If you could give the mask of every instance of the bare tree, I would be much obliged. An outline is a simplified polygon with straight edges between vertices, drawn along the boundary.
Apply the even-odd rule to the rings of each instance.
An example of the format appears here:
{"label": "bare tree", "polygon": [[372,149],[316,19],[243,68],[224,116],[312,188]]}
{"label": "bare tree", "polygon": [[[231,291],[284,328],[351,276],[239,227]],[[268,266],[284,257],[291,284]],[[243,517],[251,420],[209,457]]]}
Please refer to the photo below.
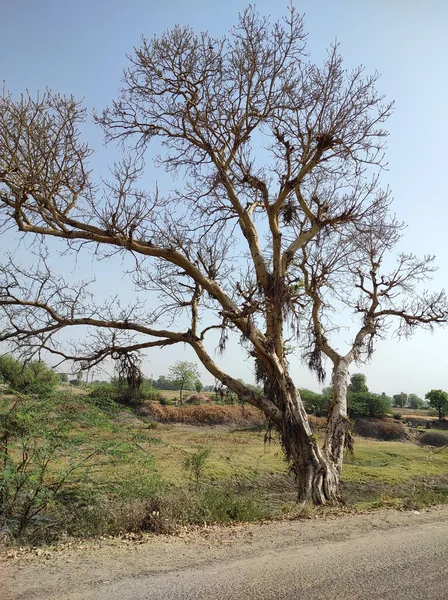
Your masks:
{"label": "bare tree", "polygon": [[[96,364],[105,358],[178,343],[189,344],[206,369],[240,398],[261,409],[279,432],[285,453],[297,475],[298,498],[320,503],[337,501],[342,454],[332,446],[343,447],[347,425],[342,403],[339,426],[330,418],[327,439],[322,449],[310,428],[302,400],[290,376],[287,354],[288,339],[298,328],[315,297],[304,295],[303,275],[298,265],[307,263],[306,247],[318,236],[323,243],[326,233],[364,227],[387,212],[389,196],[378,188],[378,173],[383,164],[383,123],[392,110],[374,90],[378,75],[366,76],[361,68],[346,73],[336,47],[331,47],[322,67],[308,61],[302,19],[292,8],[285,20],[272,24],[249,7],[226,37],[218,39],[179,26],[157,38],[144,39],[131,57],[119,98],[95,120],[103,127],[107,140],[121,142],[128,158],[115,167],[111,181],[95,186],[87,165],[90,149],[80,141],[79,126],[86,115],[76,101],[47,92],[35,100],[26,95],[17,101],[5,92],[0,101],[0,199],[5,229],[13,224],[38,240],[59,239],[62,251],[82,252],[90,247],[100,258],[118,253],[132,257],[134,283],[139,293],[159,293],[159,306],[148,310],[139,300],[132,306],[121,307],[117,298],[103,306],[88,296],[88,282],[74,286],[53,277],[45,257],[32,272],[8,262],[1,270],[0,302],[5,319],[0,339],[32,351],[43,348],[57,355],[78,360],[85,366]],[[220,332],[220,349],[224,349],[230,331],[237,334],[255,364],[255,371],[265,390],[261,395],[222,370],[210,351],[208,341],[214,332]],[[146,153],[154,139],[162,151],[156,162],[178,177],[184,186],[163,196],[157,191],[152,194],[137,188]],[[70,352],[57,344],[57,331],[82,326],[85,343]]]}
{"label": "bare tree", "polygon": [[[425,256],[422,260],[411,254],[399,254],[394,268],[385,274],[384,264],[388,251],[392,250],[399,239],[402,226],[393,219],[387,220],[387,214],[376,214],[377,220],[370,222],[366,221],[362,230],[356,227],[351,231],[322,233],[306,246],[301,248],[302,259],[296,263],[302,275],[304,295],[310,299],[310,308],[307,327],[308,343],[305,347],[304,356],[311,370],[315,372],[322,382],[325,377],[325,359],[332,363],[332,397],[329,404],[328,424],[324,446],[325,452],[341,470],[347,431],[347,396],[349,368],[354,363],[358,364],[368,361],[373,354],[375,342],[380,339],[395,325],[395,332],[400,337],[410,337],[416,328],[430,329],[439,324],[446,324],[448,317],[448,304],[445,291],[433,293],[418,290],[419,284],[428,280],[435,269],[433,262],[435,257]],[[332,334],[341,330],[331,316],[336,310],[339,316],[344,311],[352,320],[357,318],[359,325],[354,327],[351,339],[347,340],[343,351],[338,350]]]}

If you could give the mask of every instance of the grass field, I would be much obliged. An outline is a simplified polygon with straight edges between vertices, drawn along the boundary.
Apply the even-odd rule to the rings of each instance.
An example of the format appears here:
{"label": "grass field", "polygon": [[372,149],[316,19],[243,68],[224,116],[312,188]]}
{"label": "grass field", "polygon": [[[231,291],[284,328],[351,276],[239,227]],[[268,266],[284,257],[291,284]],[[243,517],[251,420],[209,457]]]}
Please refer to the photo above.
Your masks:
{"label": "grass field", "polygon": [[[292,518],[309,515],[310,508],[298,507],[293,477],[289,472],[279,442],[264,443],[265,431],[259,414],[251,407],[213,405],[176,407],[149,403],[136,413],[117,405],[95,406],[93,415],[89,413],[89,399],[84,393],[62,399],[61,416],[68,410],[75,424],[68,437],[68,442],[83,438],[78,450],[80,457],[93,442],[95,447],[107,447],[113,442],[114,448],[93,467],[88,469],[88,477],[75,475],[66,486],[66,491],[39,513],[39,521],[30,523],[30,539],[34,544],[68,535],[78,537],[146,530],[169,533],[181,525],[196,525],[213,522],[251,521],[263,519]],[[415,508],[448,501],[448,447],[434,448],[416,443],[419,434],[414,431],[407,441],[380,441],[357,437],[354,455],[347,455],[341,479],[341,492],[344,503],[337,510],[384,507]],[[52,462],[46,473],[47,489],[51,488],[60,470],[66,468],[68,459],[62,455]],[[221,424],[193,424],[196,417],[207,418],[224,418]],[[323,435],[323,418],[310,417],[311,423],[318,435]],[[163,422],[170,415],[178,415],[178,410],[189,417],[182,423]],[[127,454],[132,445],[139,447],[136,455]],[[388,426],[398,426],[391,418]],[[20,460],[20,444],[15,451]],[[27,405],[34,410],[32,402]]]}
{"label": "grass field", "polygon": [[[256,428],[245,429],[229,426],[201,426],[159,423],[151,434],[161,441],[151,447],[155,460],[156,467],[164,480],[174,485],[186,480],[187,475],[183,466],[186,455],[199,447],[209,448],[210,452],[203,474],[203,481],[226,481],[238,479],[267,482],[275,480],[276,494],[280,479],[284,478],[286,498],[290,500],[293,490],[288,482],[288,467],[284,460],[280,445],[275,442],[264,444],[264,431]],[[425,490],[428,503],[448,500],[448,449],[438,449],[407,442],[389,442],[366,439],[357,437],[354,456],[346,455],[342,476],[342,488],[347,504],[354,507],[376,506],[387,496],[396,497],[397,502],[425,502],[420,491]]]}

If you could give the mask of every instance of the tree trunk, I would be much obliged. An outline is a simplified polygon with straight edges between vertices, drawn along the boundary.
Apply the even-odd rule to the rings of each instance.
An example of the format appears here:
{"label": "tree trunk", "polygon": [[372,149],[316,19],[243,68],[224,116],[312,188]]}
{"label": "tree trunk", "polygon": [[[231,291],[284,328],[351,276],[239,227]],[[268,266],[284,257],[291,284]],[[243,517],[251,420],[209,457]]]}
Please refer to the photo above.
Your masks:
{"label": "tree trunk", "polygon": [[280,432],[283,448],[287,458],[291,463],[297,482],[297,501],[302,502],[311,502],[317,505],[337,503],[339,499],[339,479],[340,471],[333,461],[331,456],[327,456],[324,450],[319,447],[317,435],[312,433],[302,401],[295,389],[291,389],[284,401],[285,409],[282,421],[276,424]]}
{"label": "tree trunk", "polygon": [[349,433],[350,423],[347,416],[347,404],[348,376],[349,364],[347,360],[341,359],[334,364],[333,373],[333,392],[329,407],[327,430],[324,445],[325,454],[330,458],[335,465],[340,475],[342,469],[344,448],[346,444],[346,438]]}

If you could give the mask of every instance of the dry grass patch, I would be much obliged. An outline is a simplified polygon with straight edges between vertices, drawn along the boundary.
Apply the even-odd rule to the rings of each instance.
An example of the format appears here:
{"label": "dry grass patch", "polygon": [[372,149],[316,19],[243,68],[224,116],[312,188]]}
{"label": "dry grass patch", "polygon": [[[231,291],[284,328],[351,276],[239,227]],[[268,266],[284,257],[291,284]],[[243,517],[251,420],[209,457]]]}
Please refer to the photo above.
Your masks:
{"label": "dry grass patch", "polygon": [[388,419],[359,419],[354,422],[354,432],[355,434],[363,437],[386,441],[398,440],[402,441],[407,439],[409,434],[405,426],[399,421]]}
{"label": "dry grass patch", "polygon": [[265,416],[261,411],[251,406],[222,406],[214,404],[202,405],[174,406],[163,406],[157,403],[146,403],[139,410],[140,415],[151,418],[163,423],[181,423],[195,425],[219,425],[228,424],[247,426],[262,426],[265,421]]}
{"label": "dry grass patch", "polygon": [[429,431],[422,434],[419,440],[421,444],[429,446],[441,447],[448,446],[448,434],[441,431]]}

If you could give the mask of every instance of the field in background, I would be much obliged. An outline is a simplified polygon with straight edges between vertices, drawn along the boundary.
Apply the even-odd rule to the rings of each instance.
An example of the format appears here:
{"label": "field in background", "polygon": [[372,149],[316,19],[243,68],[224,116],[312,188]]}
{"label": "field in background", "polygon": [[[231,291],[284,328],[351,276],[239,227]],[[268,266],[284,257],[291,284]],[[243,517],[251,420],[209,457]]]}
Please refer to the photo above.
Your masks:
{"label": "field in background", "polygon": [[[88,469],[88,477],[75,477],[58,500],[51,503],[31,524],[23,541],[34,544],[58,540],[67,536],[80,537],[147,531],[172,532],[183,526],[309,516],[310,512],[319,513],[329,509],[314,509],[297,505],[293,475],[289,471],[276,435],[266,444],[267,431],[265,419],[261,412],[251,406],[227,405],[213,403],[177,406],[147,401],[132,410],[101,398],[90,398],[85,388],[76,389],[74,394],[65,396],[69,387],[63,386],[59,395],[62,412],[67,411],[75,426],[68,440],[79,437],[101,448],[108,448],[111,461],[106,456]],[[335,510],[347,510],[383,507],[412,508],[448,501],[448,447],[437,448],[417,443],[426,436],[441,437],[443,445],[448,437],[442,423],[427,431],[425,426],[409,428],[400,420],[388,418],[359,420],[355,425],[355,432],[389,441],[381,441],[357,435],[354,454],[346,454],[341,481],[343,504]],[[314,433],[322,438],[325,431],[325,417],[309,416]],[[54,460],[48,475],[48,486],[65,463]],[[419,421],[425,414],[424,410],[407,415]],[[162,397],[175,398],[175,392],[166,390]],[[128,454],[132,447],[137,447],[137,454]],[[88,451],[82,441],[80,453]],[[89,407],[97,412],[89,416]]]}

